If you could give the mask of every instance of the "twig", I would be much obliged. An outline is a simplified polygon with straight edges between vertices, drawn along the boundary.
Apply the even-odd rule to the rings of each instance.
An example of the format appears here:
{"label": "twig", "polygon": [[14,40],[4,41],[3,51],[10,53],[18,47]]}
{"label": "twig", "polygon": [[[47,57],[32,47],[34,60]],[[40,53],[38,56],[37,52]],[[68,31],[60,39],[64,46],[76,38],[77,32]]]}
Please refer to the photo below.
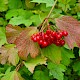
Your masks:
{"label": "twig", "polygon": [[23,62],[21,62],[17,65],[16,70],[17,71],[23,66]]}
{"label": "twig", "polygon": [[48,15],[45,19],[42,24],[42,27],[40,31],[43,31],[45,29],[44,26],[47,20],[50,16],[57,2],[57,0],[55,0],[55,1]]}

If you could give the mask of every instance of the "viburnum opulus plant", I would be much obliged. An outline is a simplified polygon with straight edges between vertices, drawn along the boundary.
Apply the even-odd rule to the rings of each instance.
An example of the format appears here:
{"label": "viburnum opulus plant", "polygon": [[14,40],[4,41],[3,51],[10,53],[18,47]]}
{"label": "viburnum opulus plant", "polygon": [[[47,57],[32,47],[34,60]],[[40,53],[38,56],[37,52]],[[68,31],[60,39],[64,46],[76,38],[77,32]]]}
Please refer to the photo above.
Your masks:
{"label": "viburnum opulus plant", "polygon": [[[0,0],[0,45],[0,80],[46,80],[44,79],[49,80],[79,80],[80,78],[80,49],[79,51],[80,45],[80,22],[78,21],[80,18],[80,1],[78,0]],[[73,17],[71,16],[64,16],[67,15],[73,15]]]}

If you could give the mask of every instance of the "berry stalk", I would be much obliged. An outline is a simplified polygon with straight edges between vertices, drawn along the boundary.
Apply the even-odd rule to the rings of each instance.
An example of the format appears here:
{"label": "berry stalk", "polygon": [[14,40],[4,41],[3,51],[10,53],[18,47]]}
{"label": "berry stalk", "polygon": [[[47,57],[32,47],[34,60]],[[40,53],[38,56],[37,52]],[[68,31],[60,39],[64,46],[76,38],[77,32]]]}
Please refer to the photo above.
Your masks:
{"label": "berry stalk", "polygon": [[45,28],[44,26],[47,21],[47,20],[50,16],[57,2],[57,0],[55,0],[55,1],[48,15],[42,23],[41,26],[42,26],[40,31],[42,32]]}

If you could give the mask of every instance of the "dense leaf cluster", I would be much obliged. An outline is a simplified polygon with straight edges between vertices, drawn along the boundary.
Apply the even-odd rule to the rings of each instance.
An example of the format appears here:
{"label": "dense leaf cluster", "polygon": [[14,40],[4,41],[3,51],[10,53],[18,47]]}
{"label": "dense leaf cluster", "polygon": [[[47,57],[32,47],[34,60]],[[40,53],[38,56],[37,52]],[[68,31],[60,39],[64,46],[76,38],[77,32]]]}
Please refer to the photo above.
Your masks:
{"label": "dense leaf cluster", "polygon": [[[48,21],[48,22],[51,26],[51,30],[56,30],[56,28],[61,29],[59,30],[64,30],[68,31],[69,35],[65,38],[66,44],[62,47],[57,46],[53,44],[45,48],[40,48],[38,44],[33,42],[31,39],[31,35],[40,31],[37,29],[47,16],[49,12],[55,1],[56,0],[0,0],[0,80],[46,80],[44,79],[49,80],[79,80],[80,78],[80,49],[79,51],[80,45],[80,22],[77,20],[80,20],[80,0],[58,0],[53,11],[52,12]],[[54,24],[57,27],[53,27]],[[69,16],[73,16],[74,17],[69,17]]]}

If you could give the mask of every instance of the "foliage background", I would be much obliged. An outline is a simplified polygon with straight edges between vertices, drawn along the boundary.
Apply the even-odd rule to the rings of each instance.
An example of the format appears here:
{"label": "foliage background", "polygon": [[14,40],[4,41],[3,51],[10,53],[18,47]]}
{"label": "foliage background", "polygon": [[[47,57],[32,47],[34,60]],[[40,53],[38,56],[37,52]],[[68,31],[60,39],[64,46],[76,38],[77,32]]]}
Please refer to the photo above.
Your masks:
{"label": "foliage background", "polygon": [[[4,61],[6,57],[4,57],[8,54],[3,55],[3,58],[1,62],[1,54],[0,56],[0,80],[45,80],[43,79],[50,80],[79,80],[80,78],[80,52],[79,48],[75,46],[73,49],[69,49],[69,48],[67,45],[67,44],[63,47],[60,48],[55,46],[56,45],[52,45],[46,48],[41,50],[42,53],[44,53],[43,58],[41,58],[40,54],[37,58],[33,59],[29,56],[29,58],[28,60],[23,62],[24,66],[22,65],[18,71],[15,69],[19,66],[16,66],[22,61],[17,54],[18,53],[16,49],[13,47],[16,45],[12,44],[8,44],[6,37],[6,25],[11,24],[14,26],[18,25],[19,26],[22,28],[27,28],[30,26],[38,27],[42,22],[45,19],[54,3],[55,0],[0,0],[0,48],[0,54],[1,52],[1,50],[6,51],[6,49],[9,50],[13,51],[8,53],[13,53],[8,55],[9,56],[8,63],[6,60],[6,62]],[[64,15],[72,16],[78,20],[80,20],[80,0],[58,0],[54,9],[50,17],[54,19],[57,18],[58,18]],[[48,21],[52,24],[56,24],[55,21],[56,20],[50,20]],[[3,45],[5,46],[4,50],[2,46]],[[47,56],[48,60],[46,60],[45,56],[46,58]]]}

